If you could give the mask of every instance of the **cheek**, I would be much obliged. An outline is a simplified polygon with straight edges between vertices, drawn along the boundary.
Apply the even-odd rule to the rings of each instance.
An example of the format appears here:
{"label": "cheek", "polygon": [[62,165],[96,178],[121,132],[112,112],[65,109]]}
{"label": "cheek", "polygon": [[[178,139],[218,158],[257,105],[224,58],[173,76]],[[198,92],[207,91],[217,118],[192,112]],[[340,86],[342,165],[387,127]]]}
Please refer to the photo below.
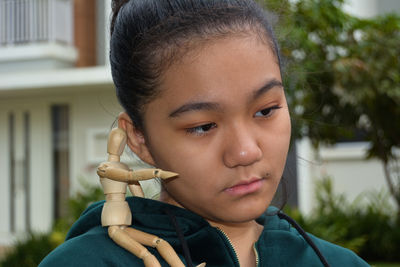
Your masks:
{"label": "cheek", "polygon": [[218,165],[217,153],[213,153],[203,146],[202,151],[198,148],[194,146],[183,145],[178,142],[174,145],[166,147],[161,152],[160,148],[154,155],[155,160],[159,168],[170,170],[179,174],[178,178],[164,181],[164,185],[169,194],[176,200],[190,206],[195,205],[192,201],[204,203],[209,203],[222,186],[221,181],[217,176],[217,174],[223,172],[221,169],[221,165]]}
{"label": "cheek", "polygon": [[194,145],[187,144],[179,140],[175,142],[172,138],[164,140],[169,140],[168,144],[164,142],[155,142],[151,147],[154,147],[155,143],[157,149],[150,149],[153,158],[156,164],[156,167],[173,171],[179,172],[186,171],[184,172],[195,173],[199,172],[205,164],[208,159],[206,155],[210,153],[204,149],[203,151],[199,151]]}
{"label": "cheek", "polygon": [[212,175],[217,172],[218,167],[216,154],[212,146],[203,146],[199,147],[182,142],[182,140],[175,140],[171,138],[164,140],[169,140],[168,145],[160,139],[156,142],[152,143],[152,146],[156,145],[157,150],[151,148],[151,153],[157,168],[173,171],[179,174],[178,178],[166,182],[166,185],[172,189],[176,187],[176,190],[192,188],[195,190],[201,190],[212,187],[213,182]]}

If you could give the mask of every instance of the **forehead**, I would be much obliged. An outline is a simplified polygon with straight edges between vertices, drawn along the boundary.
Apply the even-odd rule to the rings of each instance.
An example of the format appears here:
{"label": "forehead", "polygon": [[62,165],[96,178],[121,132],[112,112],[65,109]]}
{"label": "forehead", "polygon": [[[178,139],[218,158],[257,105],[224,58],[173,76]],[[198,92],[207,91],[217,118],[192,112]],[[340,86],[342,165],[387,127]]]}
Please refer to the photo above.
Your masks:
{"label": "forehead", "polygon": [[265,28],[260,25],[250,25],[245,23],[239,26],[234,26],[212,30],[203,34],[194,33],[177,39],[172,42],[166,42],[160,46],[160,50],[154,51],[155,60],[159,62],[160,74],[166,71],[173,65],[178,65],[184,61],[191,58],[195,58],[197,54],[211,45],[215,45],[217,43],[231,39],[253,39],[265,44],[266,47],[270,48],[274,55],[278,65],[280,65],[278,51],[272,37],[269,35],[272,33],[267,32]]}
{"label": "forehead", "polygon": [[224,38],[215,39],[197,46],[167,68],[163,73],[160,85],[160,97],[190,95],[200,95],[206,92],[209,94],[227,93],[223,89],[230,88],[243,88],[261,86],[268,79],[275,78],[281,80],[278,60],[275,54],[267,43],[254,34],[247,34],[245,35],[237,35]]}

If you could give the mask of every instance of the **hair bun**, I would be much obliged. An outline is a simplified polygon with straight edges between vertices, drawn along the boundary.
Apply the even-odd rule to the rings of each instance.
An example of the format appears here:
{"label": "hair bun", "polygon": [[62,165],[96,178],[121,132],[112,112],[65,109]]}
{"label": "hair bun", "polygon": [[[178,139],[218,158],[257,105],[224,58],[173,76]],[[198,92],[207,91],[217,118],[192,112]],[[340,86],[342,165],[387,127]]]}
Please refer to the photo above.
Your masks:
{"label": "hair bun", "polygon": [[112,0],[111,6],[112,10],[111,27],[111,34],[113,33],[114,25],[119,12],[122,6],[128,2],[130,1],[128,0]]}

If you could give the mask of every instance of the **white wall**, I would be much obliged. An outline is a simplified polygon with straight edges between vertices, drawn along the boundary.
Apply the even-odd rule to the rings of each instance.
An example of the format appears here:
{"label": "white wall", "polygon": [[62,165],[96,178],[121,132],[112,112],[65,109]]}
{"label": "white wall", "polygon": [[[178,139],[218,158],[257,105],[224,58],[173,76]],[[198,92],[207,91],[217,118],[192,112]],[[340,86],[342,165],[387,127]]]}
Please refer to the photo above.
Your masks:
{"label": "white wall", "polygon": [[[309,140],[306,138],[297,142],[298,152],[298,164],[299,206],[300,210],[306,214],[310,214],[315,206],[315,198],[316,182],[325,177],[331,177],[333,184],[333,189],[335,194],[344,194],[347,200],[351,202],[361,195],[370,192],[378,192],[384,190],[388,195],[388,190],[383,170],[382,164],[377,159],[366,159],[366,152],[369,144],[365,142],[343,143],[333,146],[321,146],[318,151],[314,150],[310,144]],[[394,202],[391,203],[394,208]]]}
{"label": "white wall", "polygon": [[354,15],[365,18],[369,18],[377,15],[391,12],[395,12],[400,13],[400,0],[348,0],[345,6],[345,10],[351,14]]}
{"label": "white wall", "polygon": [[354,199],[363,192],[386,189],[386,185],[384,176],[383,167],[380,161],[376,159],[366,159],[366,154],[368,147],[368,143],[344,143],[331,147],[324,147],[319,151],[321,163],[321,165],[315,168],[314,176],[321,177],[324,175],[331,175],[335,177],[334,184],[335,191],[345,193],[349,199]]}
{"label": "white wall", "polygon": [[23,112],[29,112],[30,116],[30,133],[31,144],[29,157],[30,161],[29,165],[31,182],[30,183],[30,190],[31,196],[29,204],[32,215],[31,220],[32,229],[42,232],[50,229],[52,221],[52,188],[51,169],[48,164],[51,160],[50,118],[45,99],[41,98],[34,100],[31,98],[25,97],[16,99],[4,98],[0,98],[0,112],[1,116],[0,123],[1,128],[0,145],[2,153],[1,158],[0,186],[1,190],[1,203],[0,208],[2,216],[0,227],[0,242],[4,244],[11,242],[13,235],[9,234],[10,224],[10,180],[9,151],[8,116],[9,112],[13,112],[16,118],[15,122],[16,130],[15,137],[16,163],[20,165],[16,168],[15,207],[16,234],[18,235],[25,233],[25,220],[26,216],[25,209],[25,200],[26,196],[24,188],[25,186],[23,179],[22,166],[24,159],[24,150],[23,135],[25,131],[22,127],[22,120]]}
{"label": "white wall", "polygon": [[[108,133],[111,128],[113,122],[116,118],[121,110],[120,106],[117,102],[113,88],[103,90],[77,93],[72,96],[73,102],[71,113],[71,142],[72,146],[71,155],[71,177],[72,181],[71,188],[74,191],[79,189],[79,183],[77,178],[81,177],[94,183],[98,183],[98,178],[96,174],[97,165],[102,161],[107,160],[107,149],[106,144]],[[93,139],[96,134],[104,138]]]}

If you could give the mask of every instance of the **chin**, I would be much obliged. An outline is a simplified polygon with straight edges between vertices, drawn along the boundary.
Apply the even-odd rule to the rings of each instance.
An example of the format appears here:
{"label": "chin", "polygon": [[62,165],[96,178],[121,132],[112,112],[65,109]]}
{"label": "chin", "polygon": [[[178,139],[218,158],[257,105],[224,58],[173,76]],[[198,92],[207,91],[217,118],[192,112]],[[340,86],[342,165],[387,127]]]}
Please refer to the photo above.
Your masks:
{"label": "chin", "polygon": [[260,217],[266,210],[268,206],[268,205],[263,204],[265,205],[260,205],[251,207],[241,208],[233,209],[235,208],[228,209],[223,213],[218,214],[219,219],[226,222],[235,223],[242,223],[251,221],[256,219]]}

